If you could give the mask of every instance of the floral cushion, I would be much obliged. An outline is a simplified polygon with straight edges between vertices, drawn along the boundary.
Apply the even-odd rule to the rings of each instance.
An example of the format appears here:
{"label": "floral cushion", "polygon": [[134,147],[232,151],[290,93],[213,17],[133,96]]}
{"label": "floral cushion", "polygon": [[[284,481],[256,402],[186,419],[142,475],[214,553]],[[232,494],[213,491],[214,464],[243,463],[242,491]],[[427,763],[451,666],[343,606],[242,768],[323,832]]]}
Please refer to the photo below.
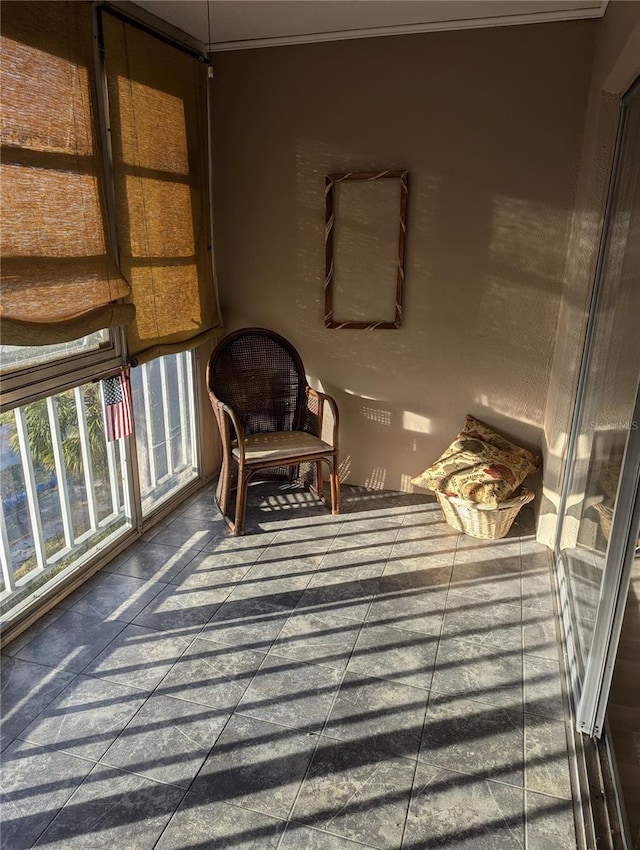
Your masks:
{"label": "floral cushion", "polygon": [[532,471],[538,468],[541,462],[540,458],[531,452],[511,442],[501,435],[494,431],[487,425],[471,416],[467,415],[462,429],[458,438],[467,438],[476,439],[489,444],[504,452],[517,456],[529,462],[533,467]]}
{"label": "floral cushion", "polygon": [[538,458],[530,452],[512,443],[469,415],[461,432],[435,463],[412,481],[415,485],[490,507],[495,507],[507,500],[529,475],[536,470],[540,462]]}

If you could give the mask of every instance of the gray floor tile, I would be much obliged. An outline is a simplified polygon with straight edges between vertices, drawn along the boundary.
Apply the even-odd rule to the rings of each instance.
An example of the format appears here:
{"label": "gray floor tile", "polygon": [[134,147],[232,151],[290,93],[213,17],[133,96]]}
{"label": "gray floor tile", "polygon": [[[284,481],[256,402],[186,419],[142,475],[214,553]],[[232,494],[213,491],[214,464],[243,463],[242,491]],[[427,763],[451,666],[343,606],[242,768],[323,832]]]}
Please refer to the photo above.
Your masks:
{"label": "gray floor tile", "polygon": [[371,846],[340,837],[336,835],[298,824],[290,821],[278,850],[357,850],[364,847],[370,848]]}
{"label": "gray floor tile", "polygon": [[107,648],[85,668],[84,672],[89,675],[148,691],[153,690],[189,646],[191,638],[170,634],[166,635],[154,630],[131,624],[125,628]]}
{"label": "gray floor tile", "polygon": [[61,615],[22,646],[14,656],[24,660],[39,663],[46,661],[47,666],[80,673],[125,627],[124,623],[116,621],[102,624],[97,629],[95,619],[65,610]]}
{"label": "gray floor tile", "polygon": [[172,786],[156,783],[146,778],[97,764],[85,781],[65,805],[37,843],[36,847],[45,847],[49,850],[146,850],[151,850],[183,796],[183,790]]}
{"label": "gray floor tile", "polygon": [[548,548],[531,537],[520,540],[522,564],[523,571],[530,571],[549,572],[552,560],[550,551]]}
{"label": "gray floor tile", "polygon": [[144,702],[145,697],[137,690],[113,683],[81,675],[65,688],[21,734],[25,740],[59,749],[76,756],[98,760]]}
{"label": "gray floor tile", "polygon": [[496,647],[515,652],[522,651],[522,610],[520,606],[496,601],[492,602],[451,592],[448,596],[442,632],[443,636],[458,638],[472,642],[479,645]]}
{"label": "gray floor tile", "polygon": [[439,644],[432,684],[433,691],[470,698],[513,709],[521,709],[523,695],[522,684],[522,652],[503,652],[494,647],[488,647],[452,638],[443,638]]}
{"label": "gray floor tile", "polygon": [[446,534],[442,536],[435,535],[431,536],[427,528],[413,528],[406,532],[403,526],[390,554],[390,564],[400,563],[411,569],[434,570],[453,567],[456,548],[456,538]]}
{"label": "gray floor tile", "polygon": [[522,585],[522,580],[520,568],[516,559],[494,559],[474,560],[459,562],[457,553],[451,579],[451,590],[474,598],[488,600],[494,602],[506,602],[515,605],[521,605]]}
{"label": "gray floor tile", "polygon": [[158,693],[201,704],[220,711],[231,713],[250,683],[265,657],[263,653],[215,643],[213,641],[196,639],[180,660],[171,670],[158,687]]}
{"label": "gray floor tile", "polygon": [[177,516],[155,527],[151,532],[146,534],[144,539],[148,542],[172,546],[182,550],[194,550],[201,551],[219,535],[224,533],[224,527],[219,523],[211,523],[203,522],[201,518],[184,516]]}
{"label": "gray floor tile", "polygon": [[465,772],[476,777],[485,777],[520,786],[524,786],[524,735],[522,711],[511,710],[488,704],[448,695],[432,694],[429,701],[419,757],[421,761],[455,771]]}
{"label": "gray floor tile", "polygon": [[341,679],[341,673],[333,669],[268,655],[237,706],[237,712],[262,720],[310,731],[320,731],[330,710]]}
{"label": "gray floor tile", "polygon": [[525,708],[527,712],[535,713],[560,719],[564,719],[564,706],[561,683],[559,661],[524,655],[524,686]]}
{"label": "gray floor tile", "polygon": [[362,622],[367,615],[371,601],[376,593],[378,582],[377,578],[363,578],[346,569],[342,574],[316,575],[302,595],[296,607],[296,612],[331,612],[346,619]]}
{"label": "gray floor tile", "polygon": [[444,770],[423,764],[418,764],[403,846],[404,850],[419,850],[442,847],[464,850],[522,850],[525,844],[523,789]]}
{"label": "gray floor tile", "polygon": [[176,511],[176,515],[204,521],[203,524],[209,523],[227,526],[215,502],[215,498],[213,490],[203,494],[199,493],[194,497],[179,507]]}
{"label": "gray floor tile", "polygon": [[197,850],[222,850],[226,848],[237,850],[276,850],[287,821],[277,819],[223,802],[211,802],[196,795],[188,793],[156,846],[155,850],[185,850],[185,848],[197,848]]}
{"label": "gray floor tile", "polygon": [[229,533],[218,536],[205,546],[202,551],[215,554],[242,553],[244,557],[243,563],[254,564],[267,546],[271,544],[277,534],[274,530],[266,532],[249,533],[244,536],[238,537]]}
{"label": "gray floor tile", "polygon": [[388,557],[389,547],[385,546],[369,548],[360,546],[357,537],[349,537],[345,539],[338,537],[333,543],[331,548],[325,555],[317,572],[318,576],[338,574],[346,570],[351,570],[353,575],[362,578],[378,578],[382,573]]}
{"label": "gray floor tile", "polygon": [[383,580],[378,587],[378,592],[371,605],[366,618],[367,623],[393,627],[438,637],[441,630],[447,595],[446,589],[436,589],[428,588],[408,591],[401,589],[398,581]]}
{"label": "gray floor tile", "polygon": [[105,568],[105,571],[125,575],[144,580],[154,579],[164,582],[171,582],[197,554],[199,550],[186,548],[180,549],[154,542],[139,541],[127,549]]}
{"label": "gray floor tile", "polygon": [[377,750],[361,742],[347,743],[330,743],[324,738],[315,754],[292,813],[291,820],[386,850],[396,850],[400,845],[410,795],[415,763],[409,760],[381,756]]}
{"label": "gray floor tile", "polygon": [[522,570],[523,574],[522,581],[523,607],[553,613],[553,596],[551,574],[551,564],[549,550],[539,544],[534,540],[525,540],[521,542],[522,556]]}
{"label": "gray floor tile", "polygon": [[195,635],[208,620],[220,606],[228,594],[217,589],[210,589],[171,584],[166,585],[156,597],[135,617],[134,624],[164,632],[172,632],[185,635],[191,633]]}
{"label": "gray floor tile", "polygon": [[101,763],[143,775],[155,780],[188,788],[228,719],[229,714],[190,702],[153,693],[102,757]]}
{"label": "gray floor tile", "polygon": [[293,571],[287,563],[283,562],[279,568],[272,564],[255,564],[229,597],[232,601],[249,600],[260,600],[270,604],[292,609],[296,606],[309,582],[315,568],[311,565],[307,565],[307,569],[302,572]]}
{"label": "gray floor tile", "polygon": [[41,617],[32,625],[13,640],[2,649],[2,660],[7,656],[14,656],[21,650],[24,645],[33,639],[56,620],[63,612],[63,609],[58,606],[45,614]]}
{"label": "gray floor tile", "polygon": [[430,688],[437,646],[437,639],[430,635],[402,630],[389,626],[381,626],[374,624],[364,624],[348,665],[349,672],[355,672],[376,678],[388,679],[403,684],[426,689]]}
{"label": "gray floor tile", "polygon": [[554,609],[552,591],[551,577],[547,566],[544,570],[536,571],[523,571],[522,576],[522,602],[523,608],[528,608],[543,611],[550,615]]}
{"label": "gray floor tile", "polygon": [[556,626],[556,615],[550,611],[545,611],[532,608],[523,607],[523,646],[526,654],[546,658],[554,661],[558,659],[559,644]]}
{"label": "gray floor tile", "polygon": [[328,548],[339,533],[343,525],[342,515],[331,515],[324,507],[319,507],[314,511],[307,511],[305,516],[291,516],[282,530],[278,532],[278,536],[274,540],[273,545],[279,548],[286,545],[289,541],[318,543],[318,552],[322,548]]}
{"label": "gray floor tile", "polygon": [[551,847],[555,850],[575,850],[578,846],[576,837],[572,803],[568,800],[563,800],[527,791],[526,796],[526,818],[527,850],[547,850]]}
{"label": "gray floor tile", "polygon": [[397,534],[397,528],[390,533],[372,531],[355,534],[351,529],[348,538],[337,537],[333,542],[325,558],[343,565],[358,566],[363,569],[369,567],[375,569],[380,565],[384,566],[391,554],[394,540]]}
{"label": "gray floor tile", "polygon": [[0,700],[2,707],[2,714],[0,730],[9,740],[18,736],[29,723],[57,696],[59,692],[75,678],[75,673],[56,670],[33,663],[3,655],[0,666],[1,688]]}
{"label": "gray floor tile", "polygon": [[486,540],[462,533],[457,537],[456,563],[479,561],[506,560],[514,560],[514,566],[520,563],[521,551],[521,541],[517,534],[509,534],[504,538],[496,540]]}
{"label": "gray floor tile", "polygon": [[162,589],[164,585],[158,580],[142,580],[128,576],[100,572],[86,583],[83,587],[87,591],[71,607],[71,611],[102,621],[118,620],[126,623],[131,622]]}
{"label": "gray floor tile", "polygon": [[525,722],[526,787],[530,790],[566,799],[571,799],[571,788],[565,724],[563,720],[558,720],[527,714]]}
{"label": "gray floor tile", "polygon": [[382,753],[409,758],[417,758],[428,695],[425,691],[385,680],[368,677],[348,672],[345,676],[327,723],[322,735],[344,741],[357,742]]}
{"label": "gray floor tile", "polygon": [[227,552],[219,554],[204,552],[198,553],[172,581],[176,585],[202,589],[213,593],[217,591],[220,602],[224,600],[249,571],[252,566],[247,563],[242,551],[240,552]]}
{"label": "gray floor tile", "polygon": [[16,741],[2,753],[2,787],[0,796],[1,844],[3,850],[28,850],[86,777],[94,766],[93,762],[76,758],[67,754],[22,741]]}
{"label": "gray floor tile", "polygon": [[381,581],[381,585],[397,591],[416,592],[420,590],[435,592],[447,591],[452,573],[451,563],[443,564],[431,557],[397,558],[392,556],[387,563]]}
{"label": "gray floor tile", "polygon": [[199,634],[199,638],[235,646],[267,652],[289,617],[288,610],[257,600],[228,601],[221,605]]}
{"label": "gray floor tile", "polygon": [[281,569],[283,562],[292,565],[301,564],[300,570],[309,568],[314,571],[323,559],[332,539],[311,534],[305,535],[287,534],[286,530],[280,532],[271,544],[260,556],[255,564],[276,565]]}
{"label": "gray floor tile", "polygon": [[309,612],[303,610],[294,612],[286,623],[272,647],[271,654],[293,659],[310,662],[340,670],[345,669],[358,635],[360,623],[348,620],[329,611]]}
{"label": "gray floor tile", "polygon": [[240,715],[234,715],[225,728],[190,790],[213,802],[226,801],[265,814],[281,818],[287,817],[306,771],[317,739],[313,735]]}

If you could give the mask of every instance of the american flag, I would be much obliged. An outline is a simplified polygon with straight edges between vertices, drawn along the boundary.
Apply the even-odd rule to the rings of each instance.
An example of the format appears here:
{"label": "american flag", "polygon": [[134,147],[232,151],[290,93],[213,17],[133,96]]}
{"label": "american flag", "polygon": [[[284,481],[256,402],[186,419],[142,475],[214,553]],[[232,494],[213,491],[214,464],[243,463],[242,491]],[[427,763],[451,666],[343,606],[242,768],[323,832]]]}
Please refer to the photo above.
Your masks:
{"label": "american flag", "polygon": [[128,435],[132,432],[132,412],[129,370],[124,370],[114,376],[102,380],[102,386],[105,408],[105,428],[107,441],[113,441]]}

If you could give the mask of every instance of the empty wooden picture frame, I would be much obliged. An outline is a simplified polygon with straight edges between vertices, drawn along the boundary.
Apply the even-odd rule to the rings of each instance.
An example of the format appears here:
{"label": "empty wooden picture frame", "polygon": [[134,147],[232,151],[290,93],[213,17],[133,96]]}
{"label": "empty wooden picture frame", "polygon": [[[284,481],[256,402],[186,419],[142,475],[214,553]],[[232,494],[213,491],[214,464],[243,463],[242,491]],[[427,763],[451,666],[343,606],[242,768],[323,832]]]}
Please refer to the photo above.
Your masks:
{"label": "empty wooden picture frame", "polygon": [[326,214],[325,233],[325,327],[335,329],[398,329],[401,325],[402,315],[408,186],[408,171],[349,172],[327,175],[325,181]]}

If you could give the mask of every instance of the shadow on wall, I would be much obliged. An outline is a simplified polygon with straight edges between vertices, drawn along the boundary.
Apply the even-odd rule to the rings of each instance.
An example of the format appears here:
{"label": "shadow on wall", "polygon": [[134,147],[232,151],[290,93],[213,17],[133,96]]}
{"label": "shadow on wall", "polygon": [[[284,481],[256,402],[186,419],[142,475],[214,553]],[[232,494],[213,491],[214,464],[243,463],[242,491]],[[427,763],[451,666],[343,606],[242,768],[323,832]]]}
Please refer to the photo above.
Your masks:
{"label": "shadow on wall", "polygon": [[[468,214],[488,222],[480,240],[475,229],[475,244],[464,236],[471,228],[460,227],[458,244],[451,244],[451,219],[459,215],[459,201],[448,199],[447,179],[417,175],[410,182],[404,325],[397,331],[326,330],[323,325],[324,214],[323,191],[325,173],[348,168],[354,161],[365,162],[364,168],[383,166],[373,155],[348,156],[319,143],[300,143],[297,158],[297,254],[295,300],[296,325],[286,330],[297,337],[313,383],[336,397],[341,411],[341,440],[343,459],[350,459],[347,480],[374,488],[411,489],[410,479],[432,463],[456,435],[468,411],[529,448],[539,449],[541,416],[546,394],[553,335],[558,306],[564,242],[556,237],[566,213],[551,213],[541,204],[487,193],[489,208],[486,215],[477,209]],[[403,163],[390,161],[385,166],[399,169]]]}

